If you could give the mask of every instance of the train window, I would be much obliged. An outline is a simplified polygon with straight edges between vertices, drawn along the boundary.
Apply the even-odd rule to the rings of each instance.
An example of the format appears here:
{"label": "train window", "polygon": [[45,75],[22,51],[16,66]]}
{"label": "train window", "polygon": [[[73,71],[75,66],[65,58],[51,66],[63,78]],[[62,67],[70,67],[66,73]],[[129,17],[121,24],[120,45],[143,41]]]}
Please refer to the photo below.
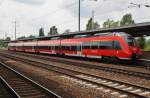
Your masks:
{"label": "train window", "polygon": [[83,46],[83,49],[90,49],[92,47],[90,46]]}
{"label": "train window", "polygon": [[71,51],[71,46],[67,46],[68,51]]}
{"label": "train window", "polygon": [[48,49],[51,50],[51,46],[48,46]]}
{"label": "train window", "polygon": [[82,44],[82,48],[85,49],[90,49],[91,47],[91,42],[85,42]]}
{"label": "train window", "polygon": [[38,46],[35,46],[36,49],[38,49]]}
{"label": "train window", "polygon": [[39,49],[39,47],[37,46],[35,46],[35,49]]}
{"label": "train window", "polygon": [[35,46],[33,46],[33,49],[37,49],[37,47]]}
{"label": "train window", "polygon": [[121,47],[118,41],[114,41],[114,49],[118,49],[117,50],[121,49]]}
{"label": "train window", "polygon": [[38,46],[38,49],[48,49],[48,46]]}
{"label": "train window", "polygon": [[129,46],[135,46],[136,45],[136,41],[135,40],[132,36],[128,36],[127,42]]}
{"label": "train window", "polygon": [[25,46],[26,49],[30,49],[30,47],[29,46]]}
{"label": "train window", "polygon": [[51,46],[51,50],[55,50],[55,46]]}
{"label": "train window", "polygon": [[113,49],[113,42],[111,41],[101,41],[99,44],[99,48],[102,49]]}
{"label": "train window", "polygon": [[55,50],[59,50],[59,46],[55,46]]}
{"label": "train window", "polygon": [[32,49],[32,46],[28,46],[28,49]]}
{"label": "train window", "polygon": [[61,49],[64,50],[65,50],[65,46],[61,46]]}
{"label": "train window", "polygon": [[68,47],[64,46],[64,50],[68,49],[66,48]]}
{"label": "train window", "polygon": [[76,51],[76,46],[71,46],[71,51]]}
{"label": "train window", "polygon": [[99,42],[91,42],[91,49],[98,49],[99,47]]}
{"label": "train window", "polygon": [[40,46],[38,46],[38,49],[42,49],[42,47]]}
{"label": "train window", "polygon": [[81,46],[77,46],[77,51],[81,51]]}
{"label": "train window", "polygon": [[64,46],[64,50],[67,50],[67,46]]}
{"label": "train window", "polygon": [[72,51],[71,50],[71,46],[62,46],[62,50]]}
{"label": "train window", "polygon": [[28,46],[24,46],[25,49],[30,49],[30,47]]}

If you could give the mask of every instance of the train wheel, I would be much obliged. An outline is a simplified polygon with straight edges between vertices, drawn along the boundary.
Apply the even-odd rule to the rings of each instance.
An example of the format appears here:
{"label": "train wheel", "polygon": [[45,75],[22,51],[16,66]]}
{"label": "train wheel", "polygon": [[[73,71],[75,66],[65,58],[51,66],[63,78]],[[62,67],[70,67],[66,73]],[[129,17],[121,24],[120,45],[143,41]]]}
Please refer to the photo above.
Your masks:
{"label": "train wheel", "polygon": [[63,53],[59,56],[64,57],[65,57],[65,53]]}
{"label": "train wheel", "polygon": [[112,63],[113,63],[117,64],[118,62],[118,58],[114,56],[113,58],[112,56]]}
{"label": "train wheel", "polygon": [[34,52],[37,54],[40,54],[39,51]]}
{"label": "train wheel", "polygon": [[101,61],[104,61],[104,56],[101,56]]}
{"label": "train wheel", "polygon": [[105,62],[110,63],[110,57],[106,56],[102,56],[101,59],[101,60]]}

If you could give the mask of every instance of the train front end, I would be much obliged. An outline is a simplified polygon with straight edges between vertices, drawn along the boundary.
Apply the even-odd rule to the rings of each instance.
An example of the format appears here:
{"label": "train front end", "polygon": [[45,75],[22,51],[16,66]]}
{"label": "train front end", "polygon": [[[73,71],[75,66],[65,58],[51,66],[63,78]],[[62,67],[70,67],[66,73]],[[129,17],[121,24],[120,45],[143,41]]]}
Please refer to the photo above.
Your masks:
{"label": "train front end", "polygon": [[116,35],[121,37],[123,41],[122,46],[123,50],[122,48],[125,59],[133,59],[131,60],[140,59],[142,57],[143,53],[136,41],[134,37],[129,34],[122,32],[118,32],[120,33],[116,33]]}
{"label": "train front end", "polygon": [[131,54],[131,59],[140,59],[142,57],[143,53],[139,46],[138,45],[136,41],[132,36],[128,36],[128,41],[129,51],[130,51],[132,55]]}
{"label": "train front end", "polygon": [[143,53],[139,46],[134,38],[133,36],[132,38],[132,36],[128,34],[125,39],[124,39],[128,47],[129,51],[131,55],[130,54],[129,58],[134,59],[140,59],[142,57]]}

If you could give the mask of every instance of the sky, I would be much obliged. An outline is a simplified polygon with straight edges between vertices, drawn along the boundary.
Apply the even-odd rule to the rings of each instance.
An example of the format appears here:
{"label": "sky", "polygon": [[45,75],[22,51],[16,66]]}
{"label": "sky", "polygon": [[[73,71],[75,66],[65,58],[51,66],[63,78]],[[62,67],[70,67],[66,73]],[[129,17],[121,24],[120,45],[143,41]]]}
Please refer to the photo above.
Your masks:
{"label": "sky", "polygon": [[[63,33],[65,30],[70,29],[70,31],[77,31],[78,29],[78,0],[0,0],[0,39],[5,37],[8,36],[14,39],[14,30],[15,32],[14,25],[15,27],[14,23],[16,20],[17,30],[17,37],[24,36],[34,35],[38,35],[39,28],[43,27],[45,32],[46,36],[49,31],[50,27],[54,25],[58,28],[59,33]],[[141,6],[141,8],[135,7],[129,7],[131,2],[144,5],[144,4],[148,4],[150,5],[150,0],[96,0],[81,0],[81,30],[85,30],[88,19],[92,16],[92,11],[94,11],[94,20],[98,22],[101,26],[102,28],[102,23],[108,19],[112,19],[116,21],[121,19],[122,16],[128,13],[131,13],[136,23],[146,22],[150,22],[150,15],[149,10],[150,12],[150,7],[149,8],[147,7]]]}

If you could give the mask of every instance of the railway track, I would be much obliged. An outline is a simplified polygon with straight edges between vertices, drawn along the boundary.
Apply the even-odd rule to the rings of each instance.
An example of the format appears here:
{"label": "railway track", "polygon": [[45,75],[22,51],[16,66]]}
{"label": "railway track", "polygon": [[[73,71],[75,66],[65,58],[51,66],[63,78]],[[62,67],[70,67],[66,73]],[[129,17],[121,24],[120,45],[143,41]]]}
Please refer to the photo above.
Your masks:
{"label": "railway track", "polygon": [[[119,62],[119,66],[121,63],[121,66],[129,66],[129,67],[133,66],[146,69],[150,69],[150,64],[149,66],[150,60],[148,59],[140,59],[135,62],[133,62],[129,60],[121,60],[120,58]],[[89,59],[81,57],[69,56],[66,55],[65,58],[69,59],[73,59],[71,58],[79,60],[81,59],[87,61],[93,61],[99,63],[98,61],[101,59],[91,58],[89,58]],[[62,56],[55,55],[51,54],[46,54],[42,53],[44,54],[40,53],[42,54],[38,54],[38,57],[40,55],[41,56],[45,55],[43,56],[49,56],[49,55],[53,57],[63,58],[62,57]],[[31,55],[32,57],[33,53],[29,52],[24,53],[22,52],[15,51],[15,54],[27,55]],[[100,62],[105,63],[114,63],[112,62],[106,62],[109,60],[103,62],[103,61]],[[14,53],[14,52],[6,50],[5,51],[7,52]],[[115,63],[115,66],[117,64],[118,66],[118,63]]]}
{"label": "railway track", "polygon": [[43,63],[29,59],[18,57],[13,56],[13,58],[10,57],[10,55],[6,58],[10,58],[14,60],[18,61],[18,60],[22,62],[33,66],[40,67],[44,69],[56,72],[62,75],[63,74],[62,78],[68,79],[74,81],[83,85],[90,86],[98,90],[112,94],[114,96],[121,98],[150,98],[150,88],[148,88],[127,83],[114,80],[108,79],[102,77],[89,74],[80,71],[68,69],[67,68],[59,67],[52,65]]}
{"label": "railway track", "polygon": [[[80,67],[84,67],[92,69],[96,69],[108,72],[122,74],[130,76],[138,77],[143,78],[149,80],[150,80],[150,74],[148,73],[140,72],[136,71],[132,71],[124,69],[110,67],[106,66],[105,68],[105,66],[101,66],[89,64],[85,64],[78,62],[70,61],[62,60],[58,60],[54,58],[50,58],[42,57],[34,55],[30,55],[20,54],[18,55],[19,54],[15,55],[15,53],[13,56],[17,57],[15,56],[19,55],[18,56],[22,55],[21,56],[31,57],[40,59],[45,60],[49,60],[54,62],[68,64]],[[11,54],[6,54],[11,56],[13,55],[12,54],[10,55]]]}
{"label": "railway track", "polygon": [[0,75],[0,98],[18,98],[19,97],[7,83]]}
{"label": "railway track", "polygon": [[[81,57],[69,56],[66,55],[64,60],[64,56],[49,54],[45,54],[43,53],[37,54],[29,52],[26,53],[15,51],[15,53],[11,51],[6,50],[2,50],[8,53],[14,54],[17,55],[15,54],[26,56],[34,57],[39,58],[45,60],[43,59],[47,60],[51,60],[55,62],[56,60],[58,63],[58,59],[62,60],[61,61],[63,60],[64,62],[71,63],[69,62],[73,60],[73,62],[74,64],[82,59],[84,61],[97,63],[97,65],[102,64],[113,64],[119,67],[119,66],[122,67],[127,67],[132,69],[133,67],[137,68],[141,68],[145,70],[150,70],[150,60],[146,59],[140,59],[136,61],[126,60],[121,59],[117,62],[106,62],[110,60],[103,61],[99,61],[101,60],[97,58],[85,58]],[[87,67],[90,65],[94,66],[95,65],[89,64],[86,63]],[[82,61],[82,65],[84,64]],[[67,60],[71,59],[70,60],[70,61]],[[81,66],[80,64],[79,66]]]}
{"label": "railway track", "polygon": [[0,74],[5,80],[11,89],[15,94],[17,97],[14,98],[61,98],[60,96],[49,90],[39,84],[28,78],[22,74],[18,72],[10,67],[3,63],[0,63]]}

